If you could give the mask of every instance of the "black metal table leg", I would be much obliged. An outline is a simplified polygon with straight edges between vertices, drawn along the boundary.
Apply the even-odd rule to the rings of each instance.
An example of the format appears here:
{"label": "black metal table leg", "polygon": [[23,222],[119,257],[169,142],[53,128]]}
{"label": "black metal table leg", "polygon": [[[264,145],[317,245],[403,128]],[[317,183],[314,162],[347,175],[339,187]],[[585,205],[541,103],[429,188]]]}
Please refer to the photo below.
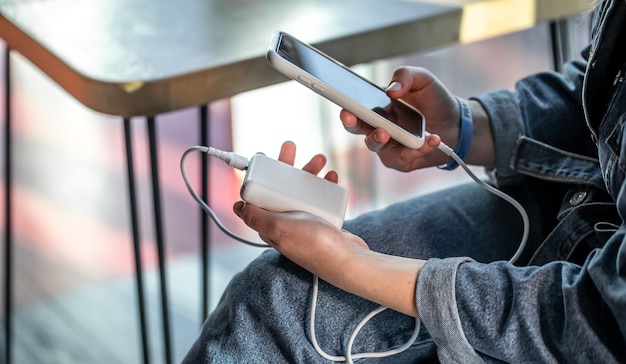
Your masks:
{"label": "black metal table leg", "polygon": [[[201,288],[202,297],[201,324],[205,320],[208,315],[208,310],[210,295],[210,251],[209,240],[210,236],[208,214],[204,209],[200,208],[201,228],[201,243],[202,265],[201,274],[202,290]],[[208,180],[209,160],[207,153],[201,153],[201,198],[209,204],[209,184]],[[200,145],[204,146],[208,146],[209,142],[209,129],[208,125],[209,119],[209,106],[200,106]]]}
{"label": "black metal table leg", "polygon": [[5,265],[5,336],[5,354],[6,364],[10,364],[12,360],[11,356],[12,338],[12,245],[12,216],[11,212],[12,208],[12,197],[11,192],[12,182],[11,127],[11,96],[10,57],[10,50],[7,45],[5,55],[5,133],[4,137],[5,149],[5,246]]}
{"label": "black metal table leg", "polygon": [[165,363],[170,364],[172,360],[169,318],[168,297],[166,279],[167,281],[163,231],[160,192],[158,166],[157,143],[155,117],[147,117],[147,125],[149,144],[151,171],[154,219],[160,280],[161,299],[165,358]]}
{"label": "black metal table leg", "polygon": [[149,344],[146,319],[142,261],[141,257],[140,236],[139,231],[137,202],[132,145],[132,138],[130,120],[128,117],[123,119],[124,127],[125,143],[127,163],[127,173],[129,193],[130,214],[132,231],[133,247],[135,263],[136,280],[136,284],[138,300],[143,359],[145,364],[149,364]]}

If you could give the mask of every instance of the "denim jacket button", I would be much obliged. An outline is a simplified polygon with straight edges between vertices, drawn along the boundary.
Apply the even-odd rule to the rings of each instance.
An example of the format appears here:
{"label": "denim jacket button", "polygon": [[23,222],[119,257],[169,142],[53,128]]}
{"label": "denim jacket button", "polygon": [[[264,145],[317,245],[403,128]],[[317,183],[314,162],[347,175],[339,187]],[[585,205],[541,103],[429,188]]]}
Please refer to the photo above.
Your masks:
{"label": "denim jacket button", "polygon": [[576,206],[580,204],[585,200],[587,193],[586,191],[579,191],[575,193],[574,194],[570,199],[569,202],[571,206]]}

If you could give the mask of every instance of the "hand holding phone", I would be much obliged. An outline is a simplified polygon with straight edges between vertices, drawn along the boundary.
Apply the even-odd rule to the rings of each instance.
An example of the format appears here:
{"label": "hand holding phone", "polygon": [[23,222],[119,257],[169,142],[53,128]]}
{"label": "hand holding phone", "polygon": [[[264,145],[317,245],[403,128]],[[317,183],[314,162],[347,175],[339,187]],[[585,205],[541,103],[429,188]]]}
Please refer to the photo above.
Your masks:
{"label": "hand holding phone", "polygon": [[409,148],[418,149],[423,145],[425,136],[425,120],[422,114],[410,105],[399,99],[391,99],[384,90],[354,72],[339,62],[313,47],[283,32],[276,32],[273,36],[266,56],[270,65],[283,74],[292,79],[297,81],[350,112],[371,126],[385,129],[393,139]]}

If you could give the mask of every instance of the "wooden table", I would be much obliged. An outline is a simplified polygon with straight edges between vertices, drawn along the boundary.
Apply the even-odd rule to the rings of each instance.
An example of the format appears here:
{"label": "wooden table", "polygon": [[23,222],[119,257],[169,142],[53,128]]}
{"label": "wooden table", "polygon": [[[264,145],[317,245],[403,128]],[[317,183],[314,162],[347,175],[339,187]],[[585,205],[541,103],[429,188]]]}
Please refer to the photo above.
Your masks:
{"label": "wooden table", "polygon": [[[273,31],[283,30],[315,45],[349,66],[456,43],[474,41],[532,27],[539,22],[556,20],[588,9],[588,0],[267,0],[99,0],[83,1],[67,0],[21,1],[0,1],[0,37],[7,43],[5,160],[6,176],[6,281],[6,362],[11,363],[11,164],[10,51],[19,52],[79,101],[93,110],[122,117],[125,128],[129,196],[133,234],[144,361],[149,362],[143,298],[142,269],[139,250],[133,159],[130,130],[130,116],[147,116],[150,151],[155,224],[161,283],[165,360],[169,363],[171,359],[160,202],[155,122],[157,114],[193,106],[202,107],[200,144],[206,144],[207,105],[212,101],[286,80],[266,64],[264,54]],[[203,249],[206,249],[206,215],[203,215]],[[202,176],[206,176],[206,158],[201,161]],[[207,182],[203,179],[203,198],[208,196]]]}

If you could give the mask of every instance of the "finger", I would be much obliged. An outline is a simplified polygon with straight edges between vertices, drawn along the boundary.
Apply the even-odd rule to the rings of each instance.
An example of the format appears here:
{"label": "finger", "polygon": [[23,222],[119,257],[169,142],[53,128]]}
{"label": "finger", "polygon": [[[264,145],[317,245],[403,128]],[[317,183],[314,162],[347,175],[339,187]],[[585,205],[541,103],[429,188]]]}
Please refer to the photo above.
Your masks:
{"label": "finger", "polygon": [[441,138],[436,134],[430,134],[426,136],[424,145],[420,149],[420,151],[424,153],[424,154],[429,153],[437,149],[441,143]]}
{"label": "finger", "polygon": [[369,149],[374,152],[378,152],[390,141],[391,137],[389,133],[385,129],[377,128],[367,135],[365,139],[365,143],[368,148]]}
{"label": "finger", "polygon": [[340,112],[339,116],[346,130],[351,131],[357,127],[358,122],[357,117],[353,114],[344,109],[343,108]]}
{"label": "finger", "polygon": [[295,161],[296,149],[296,144],[290,141],[286,141],[282,144],[278,159],[283,162],[288,164],[293,165]]}
{"label": "finger", "polygon": [[360,120],[353,114],[346,110],[341,110],[340,114],[340,118],[345,129],[349,132],[353,134],[360,135],[366,135],[371,132],[374,128],[365,123]]}
{"label": "finger", "polygon": [[324,178],[329,181],[334,183],[338,183],[338,178],[339,180],[338,174],[336,171],[332,170],[327,172]]}
{"label": "finger", "polygon": [[326,164],[327,160],[325,156],[322,154],[317,154],[301,169],[305,171],[316,175],[317,175],[323,168]]}
{"label": "finger", "polygon": [[[419,67],[408,67],[400,67],[393,71],[390,83],[387,89],[388,95],[393,98],[398,98],[410,91],[419,91],[433,83],[435,80],[433,74],[426,69]],[[396,84],[397,82],[400,87]]]}
{"label": "finger", "polygon": [[242,213],[243,205],[246,204],[242,201],[236,201],[233,205],[233,211],[237,216],[241,218],[242,217]]}
{"label": "finger", "polygon": [[233,206],[233,210],[238,217],[250,228],[262,234],[269,232],[276,232],[280,224],[279,222],[280,218],[277,214],[253,204],[242,202],[244,201],[238,201]]}
{"label": "finger", "polygon": [[386,91],[387,95],[393,99],[401,98],[403,96],[409,91],[412,84],[411,73],[407,67],[401,67],[394,70],[390,82],[385,91]]}

